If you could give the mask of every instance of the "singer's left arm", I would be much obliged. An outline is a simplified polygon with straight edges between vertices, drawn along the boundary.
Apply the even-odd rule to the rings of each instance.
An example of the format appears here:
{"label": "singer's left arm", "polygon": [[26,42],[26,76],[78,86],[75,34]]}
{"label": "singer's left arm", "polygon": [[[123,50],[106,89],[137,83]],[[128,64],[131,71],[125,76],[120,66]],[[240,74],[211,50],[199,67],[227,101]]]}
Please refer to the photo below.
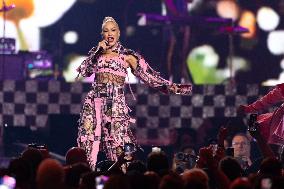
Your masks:
{"label": "singer's left arm", "polygon": [[192,85],[188,85],[176,84],[171,82],[161,77],[160,74],[150,67],[143,57],[138,54],[132,54],[134,55],[129,54],[131,55],[127,55],[126,60],[127,61],[131,69],[133,74],[145,83],[149,85],[149,86],[158,90],[166,94],[180,94],[187,95],[191,94],[192,89]]}

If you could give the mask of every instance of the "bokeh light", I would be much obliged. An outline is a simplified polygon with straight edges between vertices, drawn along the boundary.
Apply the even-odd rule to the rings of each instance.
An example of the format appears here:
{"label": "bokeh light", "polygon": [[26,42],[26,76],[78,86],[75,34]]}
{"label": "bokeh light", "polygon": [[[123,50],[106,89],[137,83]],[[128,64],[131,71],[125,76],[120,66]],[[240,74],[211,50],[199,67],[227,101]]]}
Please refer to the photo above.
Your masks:
{"label": "bokeh light", "polygon": [[265,31],[270,31],[276,29],[276,28],[279,24],[280,20],[280,16],[278,15],[276,11],[269,7],[263,7],[259,9],[257,13],[257,22],[260,28]]}
{"label": "bokeh light", "polygon": [[279,31],[274,31],[270,32],[268,36],[267,41],[268,48],[271,53],[275,55],[283,55],[284,53],[284,30],[277,30]]}
{"label": "bokeh light", "polygon": [[73,31],[69,31],[65,33],[63,38],[65,43],[68,44],[75,44],[78,40],[78,36],[77,32]]}
{"label": "bokeh light", "polygon": [[218,73],[217,66],[219,61],[219,57],[212,46],[208,45],[203,45],[195,48],[191,51],[188,57],[187,62],[188,69],[193,79],[194,83],[199,84],[206,84],[204,83],[216,84],[220,83],[225,79],[223,74],[219,72]]}
{"label": "bokeh light", "polygon": [[254,13],[250,11],[245,10],[245,11],[242,12],[241,17],[239,23],[239,25],[243,27],[248,29],[249,31],[250,32],[246,33],[241,34],[242,37],[247,38],[251,38],[255,37],[256,31],[256,19]]}
{"label": "bokeh light", "polygon": [[237,20],[239,16],[239,7],[237,3],[233,0],[220,0],[222,1],[218,1],[216,6],[217,12],[220,17],[226,18],[230,18],[234,20]]}

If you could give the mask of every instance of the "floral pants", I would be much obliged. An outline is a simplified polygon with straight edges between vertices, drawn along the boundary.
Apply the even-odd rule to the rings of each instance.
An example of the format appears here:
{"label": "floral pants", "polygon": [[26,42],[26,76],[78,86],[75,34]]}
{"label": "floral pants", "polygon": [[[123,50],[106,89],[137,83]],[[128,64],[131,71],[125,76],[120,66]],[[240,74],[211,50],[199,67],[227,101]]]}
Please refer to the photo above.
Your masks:
{"label": "floral pants", "polygon": [[128,113],[128,107],[125,101],[124,88],[123,86],[116,86],[112,84],[101,84],[93,83],[93,89],[86,96],[80,116],[77,142],[79,147],[83,148],[86,152],[91,169],[95,169],[97,161],[97,156],[99,151],[104,152],[108,160],[116,161],[118,156],[122,153],[123,149],[125,143],[132,143],[137,144],[137,143],[129,127],[130,123],[133,122]]}

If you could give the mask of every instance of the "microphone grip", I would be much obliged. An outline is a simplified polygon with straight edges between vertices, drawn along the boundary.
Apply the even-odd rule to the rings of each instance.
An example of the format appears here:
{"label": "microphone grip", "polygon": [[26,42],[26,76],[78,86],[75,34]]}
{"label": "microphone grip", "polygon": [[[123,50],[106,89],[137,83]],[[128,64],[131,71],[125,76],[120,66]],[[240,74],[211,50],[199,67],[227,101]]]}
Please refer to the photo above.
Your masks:
{"label": "microphone grip", "polygon": [[95,54],[99,53],[97,54],[99,54],[103,52],[104,50],[104,48],[100,46],[96,51]]}

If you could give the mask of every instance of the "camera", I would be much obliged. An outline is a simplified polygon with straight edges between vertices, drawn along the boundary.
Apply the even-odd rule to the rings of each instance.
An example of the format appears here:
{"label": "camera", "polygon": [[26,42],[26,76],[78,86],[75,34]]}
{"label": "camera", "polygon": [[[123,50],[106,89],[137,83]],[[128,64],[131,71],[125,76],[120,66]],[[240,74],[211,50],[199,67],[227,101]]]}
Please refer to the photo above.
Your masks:
{"label": "camera", "polygon": [[187,153],[181,152],[177,152],[179,153],[176,153],[175,157],[177,161],[182,161],[187,162],[192,160],[196,160],[197,158],[197,156]]}
{"label": "camera", "polygon": [[175,161],[176,167],[175,169],[177,173],[181,173],[185,171],[184,170],[193,168],[196,162],[197,156],[187,153],[181,152],[179,152],[175,154]]}
{"label": "camera", "polygon": [[248,131],[253,132],[255,132],[257,129],[257,125],[258,125],[257,121],[257,117],[258,115],[254,113],[252,114],[250,114],[248,125]]}

